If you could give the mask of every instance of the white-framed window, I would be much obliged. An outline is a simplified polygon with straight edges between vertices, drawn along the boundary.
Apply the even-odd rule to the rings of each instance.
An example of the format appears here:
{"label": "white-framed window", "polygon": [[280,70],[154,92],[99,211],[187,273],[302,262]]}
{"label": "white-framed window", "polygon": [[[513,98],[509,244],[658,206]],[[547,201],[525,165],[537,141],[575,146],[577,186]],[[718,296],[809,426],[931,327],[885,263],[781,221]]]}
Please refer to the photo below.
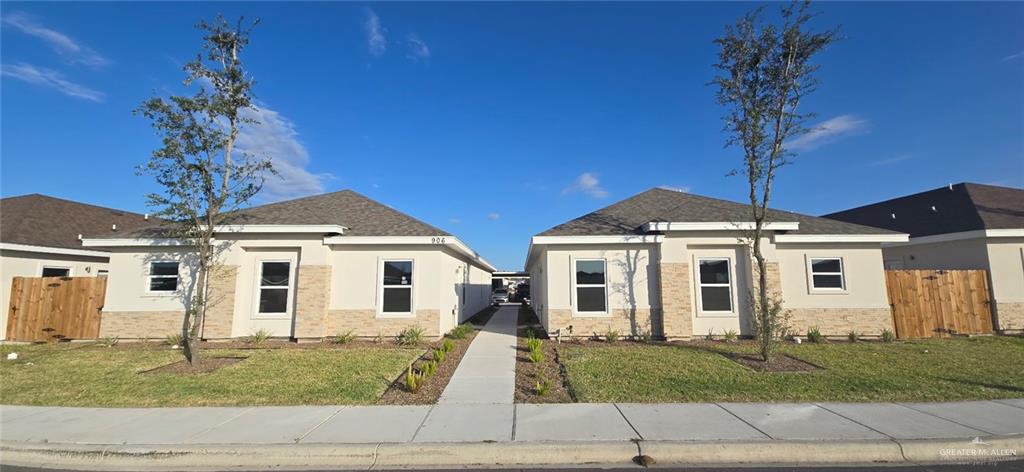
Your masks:
{"label": "white-framed window", "polygon": [[71,274],[71,267],[43,266],[41,270],[41,277],[69,277]]}
{"label": "white-framed window", "polygon": [[257,313],[264,315],[280,315],[289,313],[291,269],[291,261],[260,261],[259,296]]}
{"label": "white-framed window", "polygon": [[147,289],[149,292],[162,293],[169,293],[177,291],[179,282],[179,262],[175,261],[155,261],[150,263],[149,268]]}
{"label": "white-framed window", "polygon": [[841,291],[845,290],[845,282],[842,258],[836,257],[813,257],[808,260],[811,283],[812,290],[833,291]]}
{"label": "white-framed window", "polygon": [[391,315],[411,315],[413,311],[413,270],[414,262],[410,260],[383,260],[381,274],[381,294],[380,313]]}
{"label": "white-framed window", "polygon": [[699,295],[702,313],[733,313],[731,262],[730,258],[698,258]]}
{"label": "white-framed window", "polygon": [[600,314],[607,313],[607,292],[606,261],[602,259],[575,259],[574,264],[574,272],[576,303],[576,312],[583,314]]}

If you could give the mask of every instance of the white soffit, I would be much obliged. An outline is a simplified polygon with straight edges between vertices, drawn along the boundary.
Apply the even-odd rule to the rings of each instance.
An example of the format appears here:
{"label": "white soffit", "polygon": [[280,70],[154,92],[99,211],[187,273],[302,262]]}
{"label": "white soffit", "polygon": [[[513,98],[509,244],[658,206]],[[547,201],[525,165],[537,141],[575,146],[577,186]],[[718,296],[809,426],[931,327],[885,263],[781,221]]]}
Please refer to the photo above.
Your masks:
{"label": "white soffit", "polygon": [[[757,225],[753,222],[648,222],[643,227],[645,231],[706,231],[739,230],[745,231],[754,230]],[[774,231],[795,231],[799,229],[799,222],[766,222],[763,226],[763,230]]]}

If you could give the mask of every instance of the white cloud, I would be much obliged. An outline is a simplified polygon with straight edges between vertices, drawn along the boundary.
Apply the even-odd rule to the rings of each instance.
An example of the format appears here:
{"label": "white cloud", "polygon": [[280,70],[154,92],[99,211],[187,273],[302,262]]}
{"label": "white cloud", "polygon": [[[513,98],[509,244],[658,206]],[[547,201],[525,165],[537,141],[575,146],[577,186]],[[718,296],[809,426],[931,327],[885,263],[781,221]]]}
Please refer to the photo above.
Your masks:
{"label": "white cloud", "polygon": [[6,64],[0,65],[0,75],[11,77],[32,84],[50,88],[69,96],[95,102],[103,102],[106,94],[68,80],[58,72],[24,63],[14,65]]}
{"label": "white cloud", "polygon": [[913,159],[916,157],[912,154],[903,154],[905,155],[900,155],[889,158],[872,161],[867,164],[870,167],[886,166]]}
{"label": "white cloud", "polygon": [[608,196],[608,192],[601,186],[596,174],[588,172],[585,172],[578,177],[573,185],[565,188],[562,192],[563,195],[579,192],[584,193],[595,198],[604,198]]}
{"label": "white cloud", "polygon": [[809,151],[838,140],[849,135],[861,133],[867,130],[868,122],[853,115],[841,115],[825,121],[811,127],[810,131],[786,143],[788,149],[796,151]]}
{"label": "white cloud", "polygon": [[453,224],[461,224],[461,219],[457,218],[449,218],[449,222]]}
{"label": "white cloud", "polygon": [[497,220],[500,218],[500,214],[495,212],[490,212],[492,213],[488,213],[487,218],[493,221],[496,220]]}
{"label": "white cloud", "polygon": [[416,33],[410,33],[407,37],[408,52],[407,57],[414,61],[427,60],[430,58],[431,54],[429,47]]}
{"label": "white cloud", "polygon": [[23,33],[40,39],[47,43],[55,52],[67,58],[70,62],[84,65],[95,68],[107,65],[109,61],[104,57],[90,48],[77,42],[65,34],[37,23],[31,16],[22,12],[15,12],[3,16],[2,22],[18,30]]}
{"label": "white cloud", "polygon": [[685,193],[691,193],[691,186],[679,186],[661,185],[657,188],[668,190]]}
{"label": "white cloud", "polygon": [[366,10],[366,18],[364,23],[364,27],[366,34],[369,53],[374,56],[379,56],[384,54],[387,48],[386,29],[382,27],[379,16],[372,10],[368,8]]}
{"label": "white cloud", "polygon": [[320,193],[324,192],[324,183],[335,177],[330,174],[314,174],[307,170],[310,160],[308,152],[298,138],[294,123],[274,110],[264,107],[256,110],[248,109],[242,115],[255,120],[259,123],[245,125],[241,128],[236,143],[237,149],[242,152],[271,159],[274,169],[278,172],[279,176],[268,176],[260,199],[274,201]]}
{"label": "white cloud", "polygon": [[1022,51],[1017,53],[1006,56],[1001,59],[1004,61],[1012,61],[1018,59],[1024,58],[1024,51]]}

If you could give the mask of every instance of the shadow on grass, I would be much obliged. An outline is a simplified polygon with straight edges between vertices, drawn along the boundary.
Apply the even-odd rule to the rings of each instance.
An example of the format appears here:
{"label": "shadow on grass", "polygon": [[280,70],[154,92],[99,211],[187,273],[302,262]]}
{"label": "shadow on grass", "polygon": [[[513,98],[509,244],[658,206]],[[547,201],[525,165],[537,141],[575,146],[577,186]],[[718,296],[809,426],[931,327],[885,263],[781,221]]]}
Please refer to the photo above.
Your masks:
{"label": "shadow on grass", "polygon": [[965,379],[960,379],[945,377],[934,377],[934,378],[952,383],[956,383],[1004,391],[1018,393],[1024,392],[1024,388],[1011,385],[996,384],[969,380]]}

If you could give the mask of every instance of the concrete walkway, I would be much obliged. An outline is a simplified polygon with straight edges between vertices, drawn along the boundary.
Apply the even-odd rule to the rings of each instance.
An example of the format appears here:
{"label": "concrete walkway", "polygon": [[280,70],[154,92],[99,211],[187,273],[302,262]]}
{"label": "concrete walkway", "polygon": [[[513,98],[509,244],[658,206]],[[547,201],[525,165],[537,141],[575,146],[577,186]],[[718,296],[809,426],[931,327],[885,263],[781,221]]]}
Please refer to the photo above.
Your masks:
{"label": "concrete walkway", "polygon": [[517,344],[516,333],[518,306],[506,305],[500,307],[472,342],[438,401],[440,412],[450,411],[454,416],[464,411],[471,415],[474,409],[450,410],[445,405],[460,405],[513,404],[515,381],[516,349]]}

